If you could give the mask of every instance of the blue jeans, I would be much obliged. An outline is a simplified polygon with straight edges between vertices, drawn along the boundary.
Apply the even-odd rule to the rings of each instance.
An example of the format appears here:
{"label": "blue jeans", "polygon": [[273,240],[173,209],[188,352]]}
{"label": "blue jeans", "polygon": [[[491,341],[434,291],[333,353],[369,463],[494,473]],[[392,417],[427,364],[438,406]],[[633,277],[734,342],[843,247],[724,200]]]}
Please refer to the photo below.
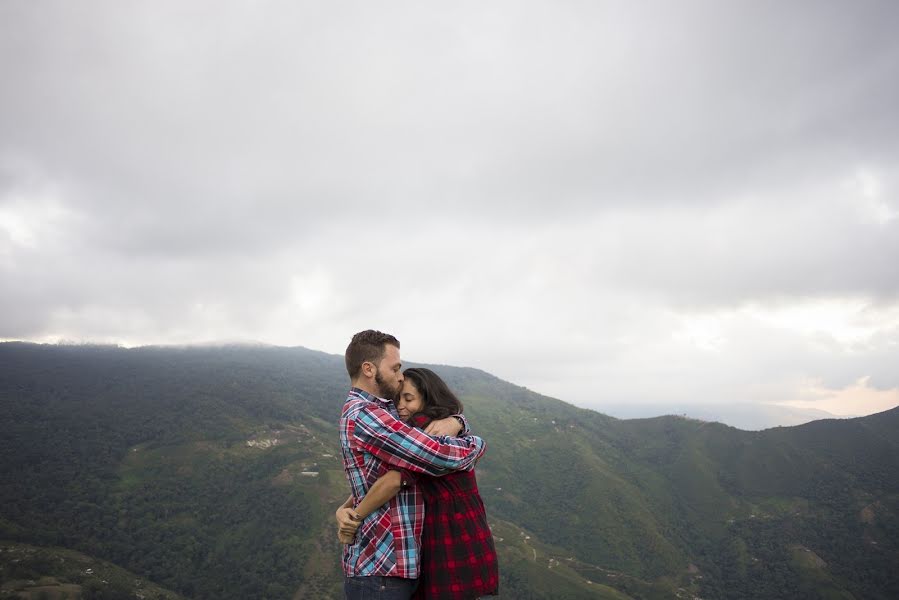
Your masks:
{"label": "blue jeans", "polygon": [[418,583],[418,579],[407,579],[396,577],[373,576],[365,577],[345,577],[344,590],[346,600],[409,600],[414,592]]}

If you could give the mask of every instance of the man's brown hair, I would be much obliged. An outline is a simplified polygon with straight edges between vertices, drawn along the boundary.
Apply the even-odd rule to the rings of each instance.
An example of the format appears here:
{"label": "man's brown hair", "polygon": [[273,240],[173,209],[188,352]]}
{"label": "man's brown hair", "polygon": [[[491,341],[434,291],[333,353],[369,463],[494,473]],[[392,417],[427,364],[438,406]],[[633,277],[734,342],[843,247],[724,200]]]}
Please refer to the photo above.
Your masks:
{"label": "man's brown hair", "polygon": [[380,362],[385,353],[385,345],[390,344],[399,349],[401,344],[394,336],[375,330],[365,330],[354,335],[346,350],[345,355],[346,369],[352,381],[360,374],[363,362],[370,362],[376,365]]}

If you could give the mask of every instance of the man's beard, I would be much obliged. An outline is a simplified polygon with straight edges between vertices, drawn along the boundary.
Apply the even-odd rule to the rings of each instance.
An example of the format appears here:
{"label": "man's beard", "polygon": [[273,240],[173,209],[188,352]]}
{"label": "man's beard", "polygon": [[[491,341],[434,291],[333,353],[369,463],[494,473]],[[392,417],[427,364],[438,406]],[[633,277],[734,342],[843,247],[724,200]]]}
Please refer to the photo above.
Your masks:
{"label": "man's beard", "polygon": [[398,400],[401,389],[399,385],[395,388],[391,388],[387,382],[382,378],[380,372],[376,370],[375,379],[378,389],[378,395],[382,398],[396,402]]}

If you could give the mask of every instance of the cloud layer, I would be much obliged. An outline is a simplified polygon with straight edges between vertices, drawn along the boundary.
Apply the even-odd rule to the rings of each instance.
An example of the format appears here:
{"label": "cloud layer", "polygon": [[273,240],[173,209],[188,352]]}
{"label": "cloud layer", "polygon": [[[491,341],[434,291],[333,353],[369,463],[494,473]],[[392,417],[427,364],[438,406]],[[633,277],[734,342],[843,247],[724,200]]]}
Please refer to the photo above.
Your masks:
{"label": "cloud layer", "polygon": [[377,326],[399,335],[408,359],[475,366],[568,401],[597,408],[612,402],[840,401],[850,404],[899,388],[899,277],[898,118],[899,43],[892,29],[899,10],[891,2],[825,3],[598,3],[306,4],[63,2],[5,2],[0,11],[0,274],[0,338],[109,341],[131,344],[246,339],[340,352],[355,330]]}

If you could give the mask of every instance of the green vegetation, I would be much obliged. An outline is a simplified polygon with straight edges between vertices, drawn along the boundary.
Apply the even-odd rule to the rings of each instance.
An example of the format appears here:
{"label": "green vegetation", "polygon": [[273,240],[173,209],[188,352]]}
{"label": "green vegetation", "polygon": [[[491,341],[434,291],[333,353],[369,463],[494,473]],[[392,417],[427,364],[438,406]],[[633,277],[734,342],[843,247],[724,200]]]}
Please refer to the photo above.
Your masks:
{"label": "green vegetation", "polygon": [[73,551],[60,548],[42,548],[24,544],[0,542],[0,598],[17,598],[29,600],[130,600],[138,597],[147,600],[183,600],[182,596],[166,590],[112,564]]}
{"label": "green vegetation", "polygon": [[[190,599],[340,598],[339,548],[332,532],[333,509],[348,493],[337,446],[336,422],[347,387],[342,358],[300,348],[234,347],[185,349],[0,344],[0,537],[17,546],[65,547],[128,570],[148,586],[150,581]],[[798,427],[752,432],[676,417],[622,421],[541,396],[472,368],[435,367],[464,400],[468,418],[489,446],[477,472],[500,558],[502,598],[864,598],[899,598],[899,447],[899,410],[847,421],[821,421]],[[133,597],[134,588],[116,587],[121,578],[79,579],[52,561],[13,562],[12,553],[0,553],[1,598],[22,582],[46,583],[48,597],[79,586],[81,597]]]}

